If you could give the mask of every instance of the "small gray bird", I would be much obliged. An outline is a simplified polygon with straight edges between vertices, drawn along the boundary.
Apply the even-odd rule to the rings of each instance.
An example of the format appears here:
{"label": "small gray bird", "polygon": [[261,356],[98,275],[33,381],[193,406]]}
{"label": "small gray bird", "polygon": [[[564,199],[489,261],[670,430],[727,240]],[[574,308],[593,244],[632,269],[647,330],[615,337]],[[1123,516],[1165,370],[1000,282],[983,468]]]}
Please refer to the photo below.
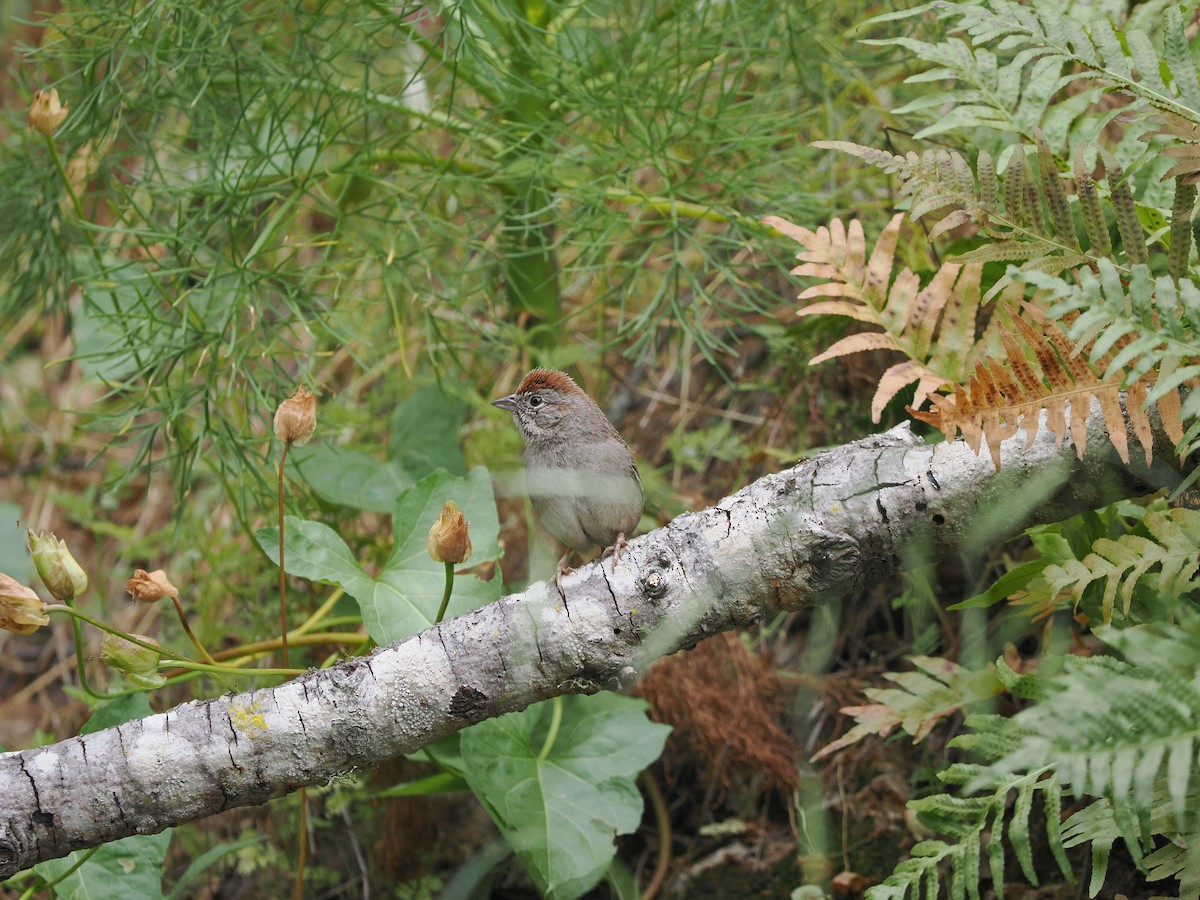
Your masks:
{"label": "small gray bird", "polygon": [[642,483],[628,446],[592,399],[564,372],[541,368],[530,371],[513,394],[494,401],[493,405],[510,412],[526,444],[525,454],[526,480],[534,512],[549,532],[569,548],[558,564],[556,580],[560,588],[570,550],[583,551],[593,546],[614,550],[614,567],[622,547],[640,520],[643,509]]}

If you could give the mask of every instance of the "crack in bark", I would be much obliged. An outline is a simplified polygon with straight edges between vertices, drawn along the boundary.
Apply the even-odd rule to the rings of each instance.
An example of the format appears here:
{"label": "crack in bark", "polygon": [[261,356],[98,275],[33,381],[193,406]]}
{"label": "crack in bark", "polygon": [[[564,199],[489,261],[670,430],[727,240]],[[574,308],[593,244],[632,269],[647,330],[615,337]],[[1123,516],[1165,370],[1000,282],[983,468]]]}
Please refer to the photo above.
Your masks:
{"label": "crack in bark", "polygon": [[[616,595],[612,588],[608,575],[604,572],[603,560],[601,560],[599,568],[613,603],[614,608],[618,616],[622,615]],[[614,559],[614,574],[616,562]]]}
{"label": "crack in bark", "polygon": [[[45,814],[41,807],[40,796],[36,780],[28,770],[26,766],[24,757],[20,757],[19,760],[20,769],[29,781],[31,789],[33,793],[35,802],[35,818],[38,813]],[[52,820],[49,824],[53,825]]]}
{"label": "crack in bark", "polygon": [[555,581],[555,587],[562,601],[563,606],[567,614],[569,620],[570,618],[570,611],[565,592],[560,583],[560,578],[556,574]]}
{"label": "crack in bark", "polygon": [[716,507],[715,511],[721,514],[725,517],[726,527],[724,538],[730,538],[732,531],[732,514],[727,510],[721,507]]}
{"label": "crack in bark", "polygon": [[540,640],[536,629],[534,629],[533,638],[538,656],[538,665],[539,671],[544,677],[545,673],[544,665],[545,661],[541,647]]}

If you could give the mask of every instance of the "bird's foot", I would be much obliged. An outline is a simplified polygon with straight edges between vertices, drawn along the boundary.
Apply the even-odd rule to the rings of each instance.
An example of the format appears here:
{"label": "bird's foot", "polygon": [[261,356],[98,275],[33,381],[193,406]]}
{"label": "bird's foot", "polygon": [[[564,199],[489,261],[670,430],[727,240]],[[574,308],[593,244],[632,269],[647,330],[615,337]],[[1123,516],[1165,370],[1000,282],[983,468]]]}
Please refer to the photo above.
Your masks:
{"label": "bird's foot", "polygon": [[613,557],[613,567],[614,573],[619,562],[622,550],[628,548],[629,544],[623,532],[618,534],[613,545],[605,550],[601,557],[611,552]]}
{"label": "bird's foot", "polygon": [[559,594],[565,598],[565,593],[563,589],[562,582],[563,577],[573,570],[566,564],[571,552],[569,548],[558,562],[556,570],[555,583]]}

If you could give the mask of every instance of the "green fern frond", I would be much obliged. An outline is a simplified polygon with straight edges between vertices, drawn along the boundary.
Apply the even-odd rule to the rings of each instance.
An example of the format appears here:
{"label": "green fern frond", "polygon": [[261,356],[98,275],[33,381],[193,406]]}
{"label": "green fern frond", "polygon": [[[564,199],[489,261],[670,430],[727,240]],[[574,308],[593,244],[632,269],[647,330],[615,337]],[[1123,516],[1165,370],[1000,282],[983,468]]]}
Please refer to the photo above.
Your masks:
{"label": "green fern frond", "polygon": [[[933,15],[953,23],[950,30],[967,35],[969,42],[955,35],[935,44],[906,37],[880,39],[868,43],[902,46],[935,68],[910,77],[909,82],[954,79],[959,85],[896,111],[904,113],[953,104],[952,111],[916,135],[920,138],[951,130],[982,127],[1016,132],[1031,140],[1037,126],[1049,127],[1054,98],[1071,82],[1088,79],[1122,90],[1139,103],[1200,124],[1200,87],[1182,15],[1176,5],[1168,6],[1161,21],[1162,51],[1157,50],[1150,35],[1136,28],[1119,33],[1106,16],[1091,16],[1085,21],[1048,4],[1027,5],[1007,0],[988,0],[984,3],[932,3],[886,18],[890,21],[906,16]],[[1070,122],[1060,122],[1051,143],[1059,147]],[[1002,47],[1009,58],[1001,61],[987,48]]]}
{"label": "green fern frond", "polygon": [[1194,773],[1200,734],[1200,658],[1194,650],[1200,640],[1200,616],[1188,612],[1174,625],[1155,623],[1139,628],[1097,627],[1096,632],[1120,657],[1064,657],[1062,672],[1053,679],[1053,689],[1042,701],[1017,713],[1012,724],[1021,734],[1020,747],[995,765],[1003,772],[1039,771],[1048,761],[1061,781],[1079,795],[1105,796],[1112,800],[1122,834],[1136,834],[1142,829],[1122,820],[1124,812],[1148,817],[1154,805],[1156,784],[1163,775],[1177,829],[1186,831],[1188,802],[1200,786]]}
{"label": "green fern frond", "polygon": [[1173,878],[1179,882],[1179,897],[1200,897],[1200,833],[1193,832],[1188,834],[1174,836],[1172,840],[1166,842],[1155,852],[1145,857],[1144,862],[1147,869],[1147,881],[1156,881]]}
{"label": "green fern frond", "polygon": [[1133,590],[1141,578],[1153,569],[1158,568],[1158,577],[1153,586],[1164,596],[1177,597],[1186,592],[1200,569],[1200,512],[1179,508],[1161,512],[1149,511],[1142,522],[1152,537],[1130,534],[1114,540],[1102,538],[1093,543],[1091,552],[1082,560],[1069,560],[1060,565],[1048,565],[1043,573],[1053,593],[1068,592],[1078,599],[1090,584],[1104,579],[1103,616],[1105,623],[1111,622],[1116,598],[1119,591],[1124,615],[1129,616]]}
{"label": "green fern frond", "polygon": [[[954,796],[942,793],[909,802],[925,826],[953,840],[928,840],[914,847],[911,858],[900,864],[889,878],[866,893],[869,900],[912,897],[936,898],[939,868],[950,866],[950,897],[980,898],[982,837],[989,832],[985,850],[993,886],[1003,884],[1007,849],[1011,850],[1029,884],[1038,885],[1038,875],[1034,866],[1030,824],[1036,800],[1040,797],[1048,843],[1064,876],[1073,882],[1074,876],[1066,856],[1060,822],[1062,803],[1061,787],[1048,767],[1014,776],[980,764],[958,763],[938,774],[944,784],[961,785],[977,781],[973,792],[982,796]],[[1008,721],[998,716],[970,716],[966,722],[972,731],[952,741],[951,746],[987,754],[988,738],[1012,730]]]}
{"label": "green fern frond", "polygon": [[[949,867],[951,897],[978,897],[983,836],[994,887],[1003,883],[1006,850],[1011,850],[1028,882],[1038,884],[1032,853],[1033,811],[1041,798],[1046,839],[1064,875],[1073,880],[1066,849],[1090,844],[1093,860],[1090,897],[1103,888],[1109,854],[1118,838],[1125,843],[1136,865],[1147,867],[1149,880],[1177,879],[1181,896],[1195,896],[1200,882],[1200,837],[1187,827],[1196,817],[1200,778],[1194,775],[1200,734],[1200,657],[1194,651],[1200,639],[1200,615],[1185,611],[1176,624],[1121,630],[1099,627],[1096,632],[1118,656],[1064,657],[1061,670],[1053,676],[1019,676],[1047,682],[1040,700],[1008,720],[996,715],[967,717],[967,732],[951,741],[951,746],[977,754],[983,762],[954,764],[938,775],[944,784],[961,788],[959,795],[937,794],[909,803],[924,823],[944,838],[921,843],[882,885],[868,891],[868,898],[936,898],[937,873]],[[1096,798],[1060,825],[1064,784],[1078,796]],[[997,667],[1007,682],[1019,677],[1000,662]]]}

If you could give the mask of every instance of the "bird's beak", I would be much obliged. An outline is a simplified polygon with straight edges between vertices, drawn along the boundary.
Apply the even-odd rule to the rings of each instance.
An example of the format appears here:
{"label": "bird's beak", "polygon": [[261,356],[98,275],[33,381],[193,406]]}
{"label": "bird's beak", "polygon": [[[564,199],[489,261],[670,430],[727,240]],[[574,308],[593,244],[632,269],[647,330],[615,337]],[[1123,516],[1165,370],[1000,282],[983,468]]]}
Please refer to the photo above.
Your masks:
{"label": "bird's beak", "polygon": [[490,404],[501,409],[511,412],[516,408],[516,394],[511,394],[507,396],[496,400]]}

